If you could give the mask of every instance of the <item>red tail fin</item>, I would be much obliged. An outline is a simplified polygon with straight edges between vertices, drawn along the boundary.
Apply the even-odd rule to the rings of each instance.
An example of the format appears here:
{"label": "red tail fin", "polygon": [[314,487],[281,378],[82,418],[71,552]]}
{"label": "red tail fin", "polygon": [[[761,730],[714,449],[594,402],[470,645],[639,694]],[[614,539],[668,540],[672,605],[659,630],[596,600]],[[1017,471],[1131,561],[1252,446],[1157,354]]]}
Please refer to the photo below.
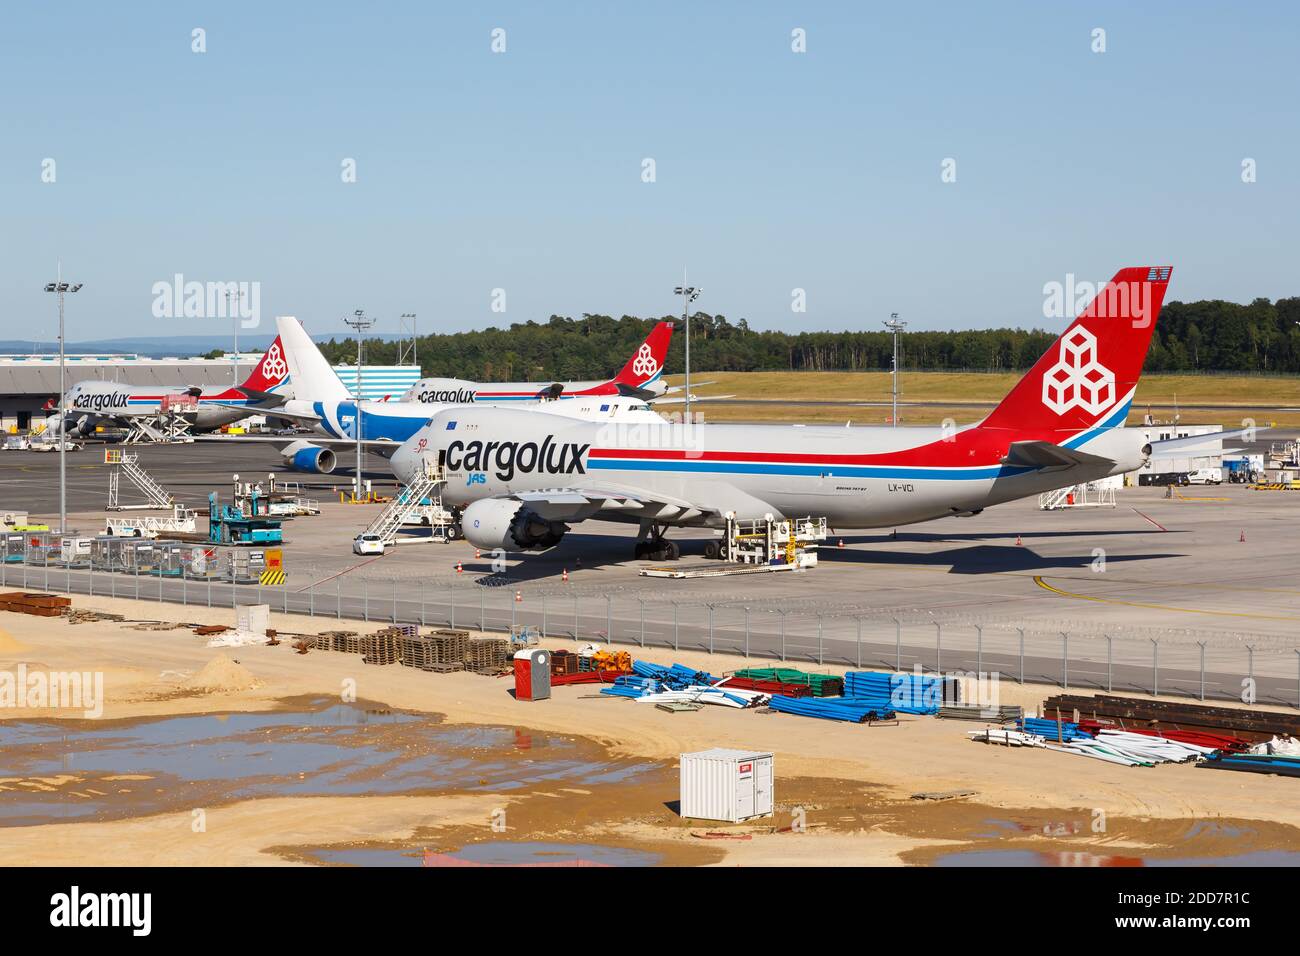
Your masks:
{"label": "red tail fin", "polygon": [[280,338],[278,336],[240,387],[260,392],[270,392],[283,385],[289,376],[288,368]]}
{"label": "red tail fin", "polygon": [[1021,432],[1076,433],[1099,425],[1116,426],[1124,421],[1149,348],[1150,341],[1172,271],[1172,267],[1133,267],[1120,270],[979,427],[1012,429]]}
{"label": "red tail fin", "polygon": [[634,355],[612,382],[640,387],[659,378],[662,373],[674,327],[673,322],[663,321],[656,325]]}

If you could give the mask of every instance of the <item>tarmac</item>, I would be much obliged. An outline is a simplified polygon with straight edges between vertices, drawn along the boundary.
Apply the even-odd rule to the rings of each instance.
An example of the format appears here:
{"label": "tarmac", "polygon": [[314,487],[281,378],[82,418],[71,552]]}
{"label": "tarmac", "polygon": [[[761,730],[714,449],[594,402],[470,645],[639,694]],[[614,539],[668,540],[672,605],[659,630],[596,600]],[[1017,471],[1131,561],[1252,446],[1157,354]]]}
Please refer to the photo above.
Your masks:
{"label": "tarmac", "polygon": [[[649,563],[632,560],[633,527],[603,522],[584,522],[551,551],[493,559],[465,542],[399,545],[381,558],[352,555],[351,542],[383,506],[339,504],[350,474],[303,476],[284,473],[274,443],[139,446],[140,463],[182,502],[203,512],[211,489],[229,502],[233,473],[248,481],[275,474],[304,483],[304,494],[321,502],[322,514],[285,524],[285,588],[235,587],[103,574],[88,584],[81,572],[6,567],[3,586],[41,587],[52,573],[51,587],[219,605],[265,601],[275,607],[333,616],[449,624],[502,631],[524,623],[578,639],[680,647],[848,666],[961,669],[1123,692],[1179,691],[1194,696],[1300,703],[1300,597],[1289,527],[1300,510],[1300,492],[1256,491],[1241,485],[1184,488],[1168,499],[1162,487],[1120,489],[1115,507],[1040,511],[1036,499],[1010,503],[967,518],[950,518],[884,533],[833,532],[814,570],[691,580],[649,579],[637,573]],[[57,519],[57,454],[0,453],[3,508]],[[92,446],[68,456],[69,527],[90,534],[102,532],[109,476],[100,447]],[[673,531],[683,548],[682,566],[698,564],[708,532]],[[396,484],[382,459],[370,457],[366,470],[378,490],[390,493]]]}

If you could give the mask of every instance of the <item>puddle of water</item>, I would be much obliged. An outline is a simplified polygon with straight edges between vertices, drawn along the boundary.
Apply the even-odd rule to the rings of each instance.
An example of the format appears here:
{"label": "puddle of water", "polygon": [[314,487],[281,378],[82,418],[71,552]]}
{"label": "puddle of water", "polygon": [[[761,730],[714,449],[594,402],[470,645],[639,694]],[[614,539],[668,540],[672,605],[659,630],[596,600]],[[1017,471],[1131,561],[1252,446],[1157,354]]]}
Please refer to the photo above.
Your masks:
{"label": "puddle of water", "polygon": [[[117,722],[0,721],[0,778],[21,778],[0,784],[0,826],[140,815],[167,809],[262,796],[355,795],[461,790],[506,791],[560,779],[586,785],[626,782],[656,767],[654,763],[599,760],[593,747],[568,739],[520,732],[512,728],[447,726],[425,715],[370,710],[358,705],[320,702],[316,710],[181,716]],[[26,778],[61,775],[76,775],[77,780],[45,791]],[[139,775],[140,780],[108,779]]]}
{"label": "puddle of water", "polygon": [[[563,866],[580,864],[617,867],[641,867],[658,865],[662,858],[660,854],[632,849],[591,844],[569,844],[538,842],[502,842],[473,843],[449,853],[429,855],[429,866]],[[389,848],[321,849],[310,850],[310,856],[322,862],[365,867],[420,867],[425,865],[425,855],[423,849]]]}
{"label": "puddle of water", "polygon": [[1258,851],[1230,856],[1215,857],[1151,858],[1138,856],[1100,855],[1087,852],[1056,852],[1021,850],[978,850],[944,854],[936,859],[935,865],[947,867],[1209,867],[1216,866],[1239,867],[1300,867],[1300,852],[1281,850]]}

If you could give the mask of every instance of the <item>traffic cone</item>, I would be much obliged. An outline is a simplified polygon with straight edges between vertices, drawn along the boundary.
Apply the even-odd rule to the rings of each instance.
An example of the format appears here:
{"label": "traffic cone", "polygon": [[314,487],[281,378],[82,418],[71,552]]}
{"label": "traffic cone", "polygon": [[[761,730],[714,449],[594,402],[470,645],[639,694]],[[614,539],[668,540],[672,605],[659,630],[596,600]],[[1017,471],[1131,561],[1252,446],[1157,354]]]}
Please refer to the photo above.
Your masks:
{"label": "traffic cone", "polygon": [[458,574],[463,573],[462,563],[459,560],[456,565],[456,571]]}
{"label": "traffic cone", "polygon": [[845,548],[845,544],[844,539],[840,538],[837,545],[838,548]]}
{"label": "traffic cone", "polygon": [[520,589],[516,591],[515,599],[516,603],[522,603],[522,593]]}
{"label": "traffic cone", "polygon": [[568,582],[568,576],[567,568],[562,570],[562,582]]}
{"label": "traffic cone", "polygon": [[480,549],[476,548],[475,557],[476,561],[481,559],[481,553]]}
{"label": "traffic cone", "polygon": [[1022,538],[1019,533],[1015,542],[1016,546],[1023,546]]}
{"label": "traffic cone", "polygon": [[1246,537],[1244,529],[1240,532],[1239,543],[1246,543]]}

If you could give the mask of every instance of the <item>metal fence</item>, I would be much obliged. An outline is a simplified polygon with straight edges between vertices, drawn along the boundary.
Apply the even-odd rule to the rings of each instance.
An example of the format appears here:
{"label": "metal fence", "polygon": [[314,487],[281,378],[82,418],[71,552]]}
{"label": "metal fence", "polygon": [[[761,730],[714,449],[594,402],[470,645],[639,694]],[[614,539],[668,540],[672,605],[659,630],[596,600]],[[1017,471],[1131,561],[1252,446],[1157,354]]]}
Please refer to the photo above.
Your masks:
{"label": "metal fence", "polygon": [[733,594],[629,587],[611,589],[549,582],[544,585],[500,575],[431,576],[416,569],[385,569],[386,573],[295,565],[294,581],[275,588],[188,577],[182,574],[104,572],[51,562],[9,562],[0,565],[0,586],[96,596],[150,600],[210,608],[267,603],[273,610],[318,618],[446,626],[505,632],[516,626],[533,625],[548,638],[729,654],[758,659],[875,669],[997,673],[1004,679],[1081,689],[1158,694],[1300,706],[1300,641],[1289,637],[1231,632],[1116,627],[1105,632],[1080,622],[1029,620],[1021,622],[900,607],[879,608],[788,597],[738,602]]}

